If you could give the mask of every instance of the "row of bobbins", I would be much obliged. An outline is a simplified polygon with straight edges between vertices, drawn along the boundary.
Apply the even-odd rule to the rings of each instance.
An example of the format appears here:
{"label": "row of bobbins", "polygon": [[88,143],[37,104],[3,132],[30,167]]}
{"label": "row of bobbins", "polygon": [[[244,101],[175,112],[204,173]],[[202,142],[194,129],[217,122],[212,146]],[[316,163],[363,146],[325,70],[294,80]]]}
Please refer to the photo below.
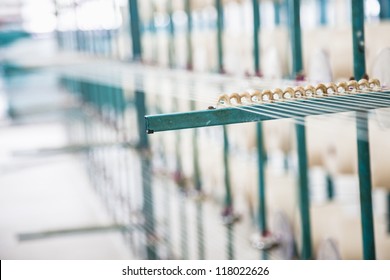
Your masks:
{"label": "row of bobbins", "polygon": [[379,91],[382,89],[378,79],[362,79],[358,81],[352,80],[345,82],[323,84],[321,83],[315,86],[309,85],[304,87],[300,86],[294,87],[288,87],[283,90],[279,88],[277,88],[271,91],[267,89],[262,91],[256,90],[249,90],[243,93],[224,94],[218,97],[217,104],[221,106],[238,105],[246,105],[284,100],[304,98],[319,97],[336,95],[360,92]]}

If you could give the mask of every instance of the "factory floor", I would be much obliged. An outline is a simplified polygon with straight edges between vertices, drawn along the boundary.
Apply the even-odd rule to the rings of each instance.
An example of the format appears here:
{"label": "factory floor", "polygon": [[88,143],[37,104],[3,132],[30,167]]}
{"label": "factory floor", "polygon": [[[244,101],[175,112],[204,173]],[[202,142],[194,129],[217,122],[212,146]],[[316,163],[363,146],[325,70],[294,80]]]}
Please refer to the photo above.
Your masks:
{"label": "factory floor", "polygon": [[46,146],[57,146],[66,142],[66,135],[64,125],[55,123],[21,126],[0,127],[0,259],[132,259],[131,254],[120,232],[116,230],[101,201],[90,185],[82,162],[76,155],[60,155],[47,157],[21,156],[13,156],[12,151],[16,152]]}

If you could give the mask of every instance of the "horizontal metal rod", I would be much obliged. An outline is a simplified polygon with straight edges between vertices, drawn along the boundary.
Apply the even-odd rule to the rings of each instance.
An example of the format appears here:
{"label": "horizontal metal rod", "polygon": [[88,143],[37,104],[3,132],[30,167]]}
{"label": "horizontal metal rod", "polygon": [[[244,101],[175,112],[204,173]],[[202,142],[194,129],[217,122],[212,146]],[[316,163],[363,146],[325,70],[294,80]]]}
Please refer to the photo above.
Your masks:
{"label": "horizontal metal rod", "polygon": [[90,151],[95,149],[110,148],[124,148],[135,149],[139,147],[136,143],[128,142],[109,142],[107,143],[89,143],[74,145],[68,145],[59,147],[47,148],[32,149],[22,150],[17,150],[12,152],[12,156],[17,157],[35,157],[50,156],[54,156],[62,154],[69,154],[82,153]]}
{"label": "horizontal metal rod", "polygon": [[122,231],[129,230],[129,228],[123,225],[116,224],[112,225],[102,225],[85,227],[75,228],[71,228],[52,230],[45,231],[39,232],[24,233],[18,234],[18,241],[30,241],[34,240],[50,238],[55,237],[61,237],[67,235],[83,234],[100,233],[105,232]]}
{"label": "horizontal metal rod", "polygon": [[[182,129],[223,125],[250,122],[264,121],[268,120],[286,118],[303,117],[313,115],[320,115],[353,111],[360,110],[367,110],[381,108],[390,107],[390,94],[388,96],[362,93],[352,95],[354,96],[369,97],[374,97],[383,102],[382,104],[373,104],[369,102],[360,106],[356,106],[354,102],[348,103],[351,99],[349,95],[304,99],[296,99],[289,101],[281,101],[256,105],[233,107],[186,112],[145,116],[146,122],[146,130],[148,134],[156,132]],[[320,103],[325,108],[324,103],[329,101],[329,108],[332,112],[310,108],[310,106]],[[298,110],[294,110],[294,105],[298,103],[307,106],[309,112],[305,112]],[[331,106],[336,102],[343,102],[343,108]],[[286,109],[290,111],[286,115]],[[266,112],[262,113],[262,108]]]}

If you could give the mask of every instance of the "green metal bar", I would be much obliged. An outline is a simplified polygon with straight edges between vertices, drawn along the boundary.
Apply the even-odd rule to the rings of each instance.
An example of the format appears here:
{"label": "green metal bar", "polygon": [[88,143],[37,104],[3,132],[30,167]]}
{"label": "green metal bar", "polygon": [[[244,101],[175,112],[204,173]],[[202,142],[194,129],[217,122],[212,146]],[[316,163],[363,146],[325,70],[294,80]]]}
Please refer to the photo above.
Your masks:
{"label": "green metal bar", "polygon": [[320,18],[319,16],[319,23],[320,25],[325,26],[327,23],[327,14],[328,0],[317,0]]}
{"label": "green metal bar", "polygon": [[196,203],[197,217],[197,233],[198,239],[197,241],[198,257],[201,260],[205,260],[206,256],[205,255],[205,241],[204,234],[203,215],[203,204],[199,199]]}
{"label": "green metal bar", "polygon": [[379,15],[381,19],[390,19],[390,1],[388,0],[379,0],[380,6],[380,13]]}
{"label": "green metal bar", "polygon": [[334,196],[334,182],[332,176],[329,174],[327,174],[326,177],[326,187],[327,199],[329,200],[333,200]]}
{"label": "green metal bar", "polygon": [[292,74],[294,78],[302,74],[303,67],[302,56],[301,32],[300,23],[300,0],[287,0],[289,1],[290,29],[290,36],[292,51],[292,59],[293,57],[292,66]]}
{"label": "green metal bar", "polygon": [[133,59],[136,61],[140,61],[142,58],[141,36],[140,29],[140,22],[138,10],[138,0],[128,0],[129,2],[129,8],[131,24],[130,23],[131,31],[132,44],[133,54]]}
{"label": "green metal bar", "polygon": [[[310,205],[308,183],[308,171],[307,162],[305,122],[304,116],[297,118],[296,131],[297,142],[298,164],[298,184],[299,202],[301,226],[301,240],[302,244],[301,259],[312,259],[310,216]],[[289,0],[290,28],[290,35],[292,50],[292,76],[296,78],[301,77],[303,69],[301,35],[300,16],[300,0]]]}
{"label": "green metal bar", "polygon": [[193,68],[193,56],[192,37],[192,33],[193,25],[192,21],[191,4],[191,0],[185,0],[185,9],[187,16],[187,63],[187,70],[192,70]]}
{"label": "green metal bar", "polygon": [[[356,111],[356,109],[362,109],[367,110],[388,107],[390,106],[390,95],[387,97],[382,94],[379,97],[374,94],[365,93],[363,94],[354,94],[355,97],[360,96],[375,98],[383,103],[381,105],[370,103],[365,104],[357,108],[355,104],[347,102],[353,97],[347,95],[321,98],[301,99],[292,101],[284,102],[265,103],[260,105],[234,107],[218,109],[178,113],[146,116],[146,128],[148,133],[171,130],[222,125],[247,122],[255,122],[276,119],[302,117],[312,115],[320,115],[329,113],[329,111],[317,109],[309,112],[300,112],[294,109],[296,103],[301,105],[304,104],[309,109],[311,105],[322,104],[326,109],[324,102],[327,102],[333,112],[341,112]],[[341,108],[332,107],[333,105],[342,101],[345,107]],[[288,109],[288,114],[285,113]]]}
{"label": "green metal bar", "polygon": [[[296,124],[297,149],[298,155],[298,164],[299,180],[298,184],[299,200],[300,215],[301,225],[301,240],[302,244],[301,259],[312,259],[311,233],[310,218],[310,209],[309,192],[308,185],[307,162],[306,141],[305,128],[304,124]],[[303,119],[300,120],[304,121]]]}
{"label": "green metal bar", "polygon": [[151,30],[151,32],[153,36],[155,41],[153,41],[153,62],[156,63],[158,62],[158,49],[157,51],[158,45],[157,30],[155,20],[155,15],[156,7],[154,1],[155,0],[150,0],[150,3],[152,11]]}
{"label": "green metal bar", "polygon": [[[372,190],[370,159],[368,121],[368,111],[357,111],[356,116],[359,121],[357,125],[358,171],[360,191],[360,201],[362,226],[363,248],[363,255],[364,259],[376,259],[375,246],[374,223],[372,205]],[[364,0],[357,0],[353,2],[352,9],[352,26],[353,48],[354,74],[355,78],[359,79],[363,77],[366,71],[364,33]]]}
{"label": "green metal bar", "polygon": [[360,79],[364,76],[366,69],[365,54],[364,17],[364,0],[357,0],[353,1],[352,8],[352,31],[353,47],[353,51],[354,71],[355,79]]}
{"label": "green metal bar", "polygon": [[[257,162],[258,170],[258,195],[259,199],[258,206],[258,222],[260,233],[264,238],[268,233],[267,217],[266,204],[266,196],[265,173],[264,169],[265,165],[265,158],[266,158],[264,149],[263,144],[263,131],[261,122],[257,122],[256,125],[257,147],[257,152],[258,164]],[[264,259],[268,259],[268,254],[266,251],[262,251],[261,258]]]}
{"label": "green metal bar", "polygon": [[180,192],[180,211],[179,216],[180,214],[181,232],[180,236],[181,240],[180,239],[181,247],[181,258],[185,260],[188,259],[188,241],[187,218],[187,214],[186,205],[187,205],[186,201],[186,197],[183,191],[181,194]]}
{"label": "green metal bar", "polygon": [[[230,215],[234,215],[233,208],[233,199],[231,189],[230,173],[229,156],[229,144],[227,128],[226,126],[223,126],[223,153],[224,173],[225,195],[225,203],[224,207],[223,215],[229,216]],[[230,260],[234,259],[233,233],[233,223],[227,225],[227,249],[228,259]]]}
{"label": "green metal bar", "polygon": [[362,225],[363,249],[363,255],[364,259],[375,259],[375,245],[374,224],[372,204],[372,194],[370,162],[370,154],[368,136],[368,112],[356,112],[360,119],[366,118],[366,121],[360,122],[357,128],[357,137],[358,159],[358,169],[360,192],[361,223]]}
{"label": "green metal bar", "polygon": [[215,0],[215,4],[217,12],[217,41],[218,61],[218,72],[223,73],[224,73],[223,50],[223,39],[224,19],[224,15],[223,11],[222,0]]}
{"label": "green metal bar", "polygon": [[255,73],[256,75],[260,75],[260,56],[259,51],[260,53],[259,43],[259,39],[260,21],[260,17],[259,4],[258,0],[252,0],[253,10],[253,43],[254,63],[254,67]]}
{"label": "green metal bar", "polygon": [[233,204],[233,202],[231,190],[230,173],[229,158],[229,144],[227,128],[226,126],[223,126],[223,143],[224,143],[223,147],[224,151],[223,155],[224,169],[224,173],[225,195],[225,207],[230,208],[232,208]]}
{"label": "green metal bar", "polygon": [[[202,191],[202,186],[199,161],[198,141],[198,130],[194,128],[193,133],[192,141],[193,147],[193,157],[194,177],[194,182],[195,190],[199,193],[203,192]],[[195,101],[191,99],[190,107],[193,112],[195,109]]]}
{"label": "green metal bar", "polygon": [[234,258],[234,226],[233,224],[229,224],[227,227],[227,238],[228,260],[233,260]]}
{"label": "green metal bar", "polygon": [[169,50],[168,48],[169,65],[170,67],[174,67],[175,63],[174,55],[175,53],[175,29],[173,19],[173,11],[172,0],[168,0],[167,3],[167,9],[169,17]]}
{"label": "green metal bar", "polygon": [[387,232],[390,233],[390,191],[388,191],[387,196],[387,220],[386,218],[387,224]]}
{"label": "green metal bar", "polygon": [[[180,222],[181,232],[180,236],[181,250],[181,259],[188,259],[188,241],[187,218],[186,201],[185,195],[186,191],[186,184],[184,178],[182,163],[181,150],[180,148],[181,144],[181,132],[176,130],[175,137],[175,156],[176,168],[174,177],[176,185],[179,189],[180,203],[179,205],[180,209]],[[178,111],[178,99],[174,97],[173,102],[173,111]]]}
{"label": "green metal bar", "polygon": [[[193,133],[192,141],[193,151],[193,156],[194,178],[194,187],[200,197],[202,194],[202,185],[200,169],[199,161],[198,138],[198,130],[194,128]],[[202,203],[199,199],[196,203],[197,217],[197,231],[198,241],[197,239],[198,257],[199,259],[204,260],[205,258],[204,234],[203,219],[203,207]],[[192,111],[195,110],[195,101],[191,99],[190,104],[190,108]]]}
{"label": "green metal bar", "polygon": [[127,231],[131,229],[124,225],[116,224],[111,225],[107,225],[91,226],[86,227],[68,228],[62,228],[54,230],[50,230],[38,232],[34,232],[24,233],[18,234],[18,241],[22,242],[29,241],[35,241],[35,240],[51,238],[76,235],[84,234],[99,233],[108,232]]}
{"label": "green metal bar", "polygon": [[266,206],[265,183],[265,174],[264,170],[265,154],[264,148],[262,144],[263,142],[263,131],[261,122],[256,122],[257,145],[258,169],[258,193],[259,197],[258,214],[258,220],[260,232],[264,237],[268,233],[268,229],[266,217]]}
{"label": "green metal bar", "polygon": [[141,163],[141,167],[142,173],[141,173],[143,193],[143,204],[144,226],[147,238],[146,242],[147,242],[146,246],[147,256],[148,259],[156,259],[157,255],[156,248],[154,243],[155,237],[155,229],[153,201],[152,184],[152,179],[150,175],[152,171],[151,166],[151,161],[149,151],[149,143],[147,135],[144,133],[145,123],[144,117],[146,113],[145,99],[145,95],[143,91],[135,91],[135,97],[137,112],[137,120],[139,139],[139,143]]}
{"label": "green metal bar", "polygon": [[281,12],[281,5],[282,5],[280,1],[279,0],[275,0],[277,1],[274,1],[274,16],[275,26],[279,26],[281,22],[281,16],[280,18]]}

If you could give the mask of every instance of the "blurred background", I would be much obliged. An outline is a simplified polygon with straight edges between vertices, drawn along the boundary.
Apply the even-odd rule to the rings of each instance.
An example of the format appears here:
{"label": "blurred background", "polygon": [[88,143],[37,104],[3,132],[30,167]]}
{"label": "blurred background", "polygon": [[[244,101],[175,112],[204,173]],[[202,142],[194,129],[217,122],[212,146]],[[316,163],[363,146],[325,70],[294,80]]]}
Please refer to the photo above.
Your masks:
{"label": "blurred background", "polygon": [[[359,198],[359,164],[363,164],[357,152],[357,134],[353,112],[318,117],[308,116],[302,125],[307,132],[301,138],[290,112],[286,119],[268,121],[259,127],[256,122],[146,134],[144,116],[206,109],[216,105],[220,93],[244,92],[249,89],[260,90],[344,81],[354,76],[353,36],[366,37],[359,45],[365,59],[365,73],[380,80],[385,92],[390,84],[390,0],[108,0],[0,0],[0,259],[358,259],[367,258],[390,259],[390,125],[388,108],[371,110],[368,116],[369,131],[365,139],[369,144],[368,168],[370,172],[368,198]],[[364,18],[364,31],[352,33],[352,25]],[[368,217],[361,214],[363,202],[370,209]],[[302,187],[302,173],[309,181]]]}

